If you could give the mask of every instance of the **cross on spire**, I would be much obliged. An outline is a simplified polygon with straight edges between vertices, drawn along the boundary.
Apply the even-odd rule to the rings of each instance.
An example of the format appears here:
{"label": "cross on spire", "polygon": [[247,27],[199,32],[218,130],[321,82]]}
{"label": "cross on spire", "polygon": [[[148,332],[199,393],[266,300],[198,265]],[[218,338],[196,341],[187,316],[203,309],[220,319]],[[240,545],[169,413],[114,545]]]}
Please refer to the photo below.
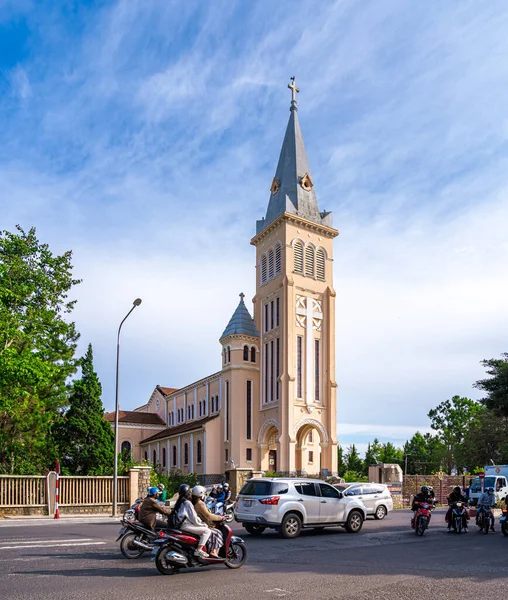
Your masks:
{"label": "cross on spire", "polygon": [[297,87],[295,81],[295,76],[291,77],[291,82],[288,86],[292,93],[291,110],[297,109],[296,103],[297,104],[296,94],[300,91]]}
{"label": "cross on spire", "polygon": [[242,302],[243,302],[245,295],[243,292],[239,294],[240,297]]}

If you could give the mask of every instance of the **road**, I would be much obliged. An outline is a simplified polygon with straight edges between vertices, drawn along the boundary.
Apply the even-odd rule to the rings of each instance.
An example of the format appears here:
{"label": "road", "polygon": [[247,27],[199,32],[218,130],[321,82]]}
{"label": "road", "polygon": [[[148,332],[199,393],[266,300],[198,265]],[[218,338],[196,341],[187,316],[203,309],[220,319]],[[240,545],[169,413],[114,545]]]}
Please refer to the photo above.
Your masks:
{"label": "road", "polygon": [[322,532],[306,531],[296,540],[284,540],[274,533],[266,533],[258,538],[251,537],[235,524],[234,531],[246,539],[249,555],[246,565],[238,570],[217,567],[183,572],[175,576],[160,576],[148,555],[135,562],[122,558],[115,540],[119,526],[117,522],[93,523],[47,522],[42,525],[12,525],[2,522],[0,528],[0,597],[4,600],[124,600],[128,599],[263,600],[286,597],[296,600],[321,599],[390,600],[431,598],[435,600],[456,597],[500,599],[506,597],[508,541],[501,533],[485,535],[476,532],[474,527],[468,535],[447,534],[443,526],[444,513],[440,510],[435,514],[430,528],[423,538],[417,538],[408,527],[409,515],[408,511],[397,511],[381,522],[368,520],[360,534],[349,534],[341,529],[327,529]]}

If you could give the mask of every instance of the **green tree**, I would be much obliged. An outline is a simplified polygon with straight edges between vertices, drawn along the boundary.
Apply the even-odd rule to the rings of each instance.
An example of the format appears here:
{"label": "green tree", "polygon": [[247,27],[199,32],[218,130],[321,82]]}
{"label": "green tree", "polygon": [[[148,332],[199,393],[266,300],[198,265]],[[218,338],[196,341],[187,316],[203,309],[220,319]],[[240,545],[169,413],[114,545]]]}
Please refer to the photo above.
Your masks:
{"label": "green tree", "polygon": [[341,445],[337,445],[338,467],[338,476],[343,477],[347,470],[347,468],[346,464],[344,460],[344,453],[343,449]]}
{"label": "green tree", "polygon": [[398,464],[402,467],[404,461],[403,450],[395,447],[393,443],[389,442],[381,444],[381,449],[379,453],[379,462],[387,464]]}
{"label": "green tree", "polygon": [[110,423],[104,419],[104,411],[101,399],[102,388],[93,366],[93,355],[92,348],[90,344],[85,355],[80,361],[81,371],[81,378],[73,382],[69,400],[69,407],[64,416],[63,422],[56,428],[63,466],[72,474],[89,475],[112,474],[114,459],[114,436]]}
{"label": "green tree", "polygon": [[423,435],[417,431],[412,438],[404,444],[404,466],[402,467],[405,471],[407,457],[407,474],[417,474],[428,475],[439,471],[440,470],[444,454],[444,447],[439,438],[428,433]]}
{"label": "green tree", "polygon": [[501,359],[495,359],[483,360],[481,364],[484,366],[490,378],[480,380],[475,383],[474,387],[483,391],[487,394],[481,401],[486,407],[506,417],[508,416],[508,353],[503,353]]}
{"label": "green tree", "polygon": [[482,470],[485,465],[491,464],[491,460],[496,464],[508,464],[508,418],[500,416],[490,410],[486,410],[479,415],[470,425],[464,436],[464,442],[462,446],[460,458],[461,462],[465,466],[469,473],[473,473],[479,470]]}
{"label": "green tree", "polygon": [[460,464],[461,448],[464,441],[464,433],[472,423],[485,409],[481,404],[468,398],[462,397],[456,395],[450,400],[446,400],[428,413],[428,416],[431,421],[431,426],[437,433],[439,439],[444,446],[444,466],[449,475],[455,466],[460,472],[466,465]]}
{"label": "green tree", "polygon": [[35,228],[25,231],[18,225],[16,233],[0,232],[0,470],[11,473],[38,473],[46,467],[53,466],[55,457],[52,453],[50,431],[59,411],[66,403],[66,380],[75,370],[74,353],[78,336],[74,324],[65,317],[74,309],[75,301],[68,300],[68,293],[79,281],[72,278],[71,251],[60,255],[53,255],[48,246],[37,239]]}
{"label": "green tree", "polygon": [[363,462],[359,455],[359,454],[354,443],[348,447],[344,459],[346,464],[346,468],[347,472],[354,472],[361,476],[363,466]]}
{"label": "green tree", "polygon": [[368,477],[368,470],[370,466],[375,465],[379,462],[379,458],[381,450],[381,445],[378,439],[376,437],[371,445],[369,442],[368,446],[363,463],[363,475]]}

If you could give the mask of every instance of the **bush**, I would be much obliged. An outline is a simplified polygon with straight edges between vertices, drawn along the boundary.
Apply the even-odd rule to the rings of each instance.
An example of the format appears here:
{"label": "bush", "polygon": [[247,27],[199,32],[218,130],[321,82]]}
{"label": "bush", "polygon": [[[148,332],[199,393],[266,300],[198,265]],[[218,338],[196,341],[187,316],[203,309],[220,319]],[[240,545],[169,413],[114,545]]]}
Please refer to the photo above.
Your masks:
{"label": "bush", "polygon": [[169,500],[177,491],[181,484],[188,484],[191,488],[200,483],[197,474],[195,473],[184,474],[180,469],[172,469],[169,476],[162,472],[162,468],[158,465],[154,468],[152,468],[150,476],[150,486],[157,486],[161,483],[164,485],[167,491],[167,496]]}

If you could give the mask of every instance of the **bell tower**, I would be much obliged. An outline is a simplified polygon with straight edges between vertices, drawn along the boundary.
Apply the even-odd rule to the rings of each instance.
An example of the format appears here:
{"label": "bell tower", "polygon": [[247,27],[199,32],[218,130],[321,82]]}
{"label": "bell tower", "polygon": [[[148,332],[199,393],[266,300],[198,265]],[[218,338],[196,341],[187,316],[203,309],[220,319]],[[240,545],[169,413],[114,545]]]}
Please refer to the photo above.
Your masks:
{"label": "bell tower", "polygon": [[254,298],[254,321],[260,336],[259,387],[259,404],[257,408],[257,446],[261,469],[293,474],[331,474],[337,471],[335,351],[335,292],[333,286],[333,240],[339,233],[332,226],[332,213],[319,210],[299,122],[296,96],[299,91],[293,77],[288,87],[291,91],[290,115],[278,163],[270,190],[270,197],[265,218],[257,221],[256,236],[250,241],[256,248],[256,294]]}

